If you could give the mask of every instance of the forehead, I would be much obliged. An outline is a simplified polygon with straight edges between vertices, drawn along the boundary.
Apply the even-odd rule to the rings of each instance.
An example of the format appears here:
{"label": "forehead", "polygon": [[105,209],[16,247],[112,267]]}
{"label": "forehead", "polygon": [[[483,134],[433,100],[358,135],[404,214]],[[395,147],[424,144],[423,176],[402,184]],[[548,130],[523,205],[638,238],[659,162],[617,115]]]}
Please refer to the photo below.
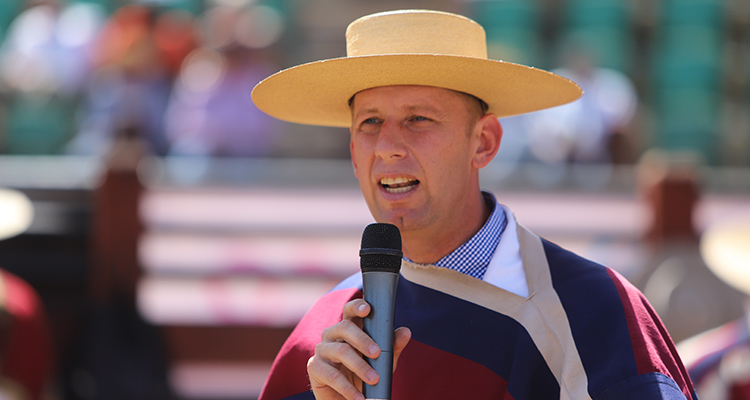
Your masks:
{"label": "forehead", "polygon": [[369,109],[374,107],[377,108],[389,105],[393,105],[404,108],[433,108],[437,110],[458,110],[465,111],[464,107],[455,108],[456,106],[466,101],[467,95],[449,89],[427,86],[418,86],[398,85],[396,86],[386,86],[367,89],[357,93],[353,98],[352,105],[352,109],[355,113],[364,108]]}

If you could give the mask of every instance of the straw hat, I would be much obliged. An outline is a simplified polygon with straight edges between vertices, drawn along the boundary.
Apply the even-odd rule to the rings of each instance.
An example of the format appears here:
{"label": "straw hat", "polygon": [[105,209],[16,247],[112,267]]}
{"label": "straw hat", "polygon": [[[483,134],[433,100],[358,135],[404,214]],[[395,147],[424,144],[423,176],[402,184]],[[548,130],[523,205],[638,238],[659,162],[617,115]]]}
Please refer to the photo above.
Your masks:
{"label": "straw hat", "polygon": [[22,193],[18,191],[0,188],[0,240],[12,237],[22,233],[30,226],[33,219],[33,206],[30,200]]}
{"label": "straw hat", "polygon": [[739,216],[712,224],[702,235],[700,246],[701,255],[709,269],[724,282],[750,296],[750,214]]}
{"label": "straw hat", "polygon": [[311,62],[281,71],[265,79],[253,89],[252,98],[258,108],[272,116],[285,121],[313,125],[349,127],[351,118],[348,100],[358,92],[369,88],[394,85],[419,85],[445,88],[474,95],[487,103],[490,112],[500,117],[520,114],[565,104],[579,98],[583,91],[574,83],[547,71],[507,62],[487,59],[486,41],[484,29],[471,19],[451,13],[425,10],[399,10],[365,16],[352,22],[346,30],[347,57]]}

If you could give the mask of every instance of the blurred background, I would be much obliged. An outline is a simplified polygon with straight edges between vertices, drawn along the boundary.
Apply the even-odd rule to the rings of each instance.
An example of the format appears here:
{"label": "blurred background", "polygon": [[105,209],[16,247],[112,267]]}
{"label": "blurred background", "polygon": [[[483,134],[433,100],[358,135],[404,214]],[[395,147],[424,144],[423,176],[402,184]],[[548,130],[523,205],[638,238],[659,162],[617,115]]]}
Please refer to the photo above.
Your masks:
{"label": "blurred background", "polygon": [[[552,70],[579,83],[586,95],[571,105],[501,120],[505,132],[499,156],[481,173],[483,186],[514,211],[520,222],[542,236],[622,273],[645,293],[677,342],[743,317],[745,293],[715,276],[700,250],[701,237],[709,228],[750,214],[750,2],[743,0],[380,0],[0,0],[0,187],[24,196],[31,211],[25,229],[0,239],[0,268],[26,286],[26,303],[14,303],[11,294],[1,296],[0,339],[11,344],[0,344],[0,392],[20,393],[9,380],[26,387],[26,399],[256,399],[276,351],[309,306],[339,280],[357,271],[360,232],[372,219],[360,194],[348,156],[348,130],[302,126],[276,121],[255,109],[249,96],[254,84],[273,72],[305,62],[345,56],[344,28],[353,20],[368,13],[401,8],[428,8],[465,14],[486,27],[490,57]],[[14,333],[16,312],[27,316],[34,335]]]}

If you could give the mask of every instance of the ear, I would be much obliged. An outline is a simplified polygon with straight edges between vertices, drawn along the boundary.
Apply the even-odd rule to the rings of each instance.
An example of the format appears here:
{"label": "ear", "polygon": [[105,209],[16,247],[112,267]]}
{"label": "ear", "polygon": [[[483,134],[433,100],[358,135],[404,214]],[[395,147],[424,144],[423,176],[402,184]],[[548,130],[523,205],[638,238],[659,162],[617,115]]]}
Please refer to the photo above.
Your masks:
{"label": "ear", "polygon": [[358,171],[357,167],[356,158],[354,154],[354,147],[352,130],[350,127],[350,157],[352,161],[353,168],[355,176],[356,177],[358,178]]}
{"label": "ear", "polygon": [[472,166],[479,170],[488,165],[497,154],[503,133],[502,128],[497,118],[494,114],[487,114],[480,118],[477,122],[475,129],[482,129],[479,133],[477,146],[472,161]]}

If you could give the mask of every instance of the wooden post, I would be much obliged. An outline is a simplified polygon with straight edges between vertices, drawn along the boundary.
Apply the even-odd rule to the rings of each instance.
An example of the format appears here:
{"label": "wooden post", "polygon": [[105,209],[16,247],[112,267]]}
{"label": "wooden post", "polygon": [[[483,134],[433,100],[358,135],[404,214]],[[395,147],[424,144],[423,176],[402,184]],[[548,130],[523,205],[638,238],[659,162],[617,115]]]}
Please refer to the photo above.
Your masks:
{"label": "wooden post", "polygon": [[115,296],[123,296],[131,304],[135,304],[136,288],[141,272],[137,254],[137,245],[143,226],[138,212],[140,199],[144,189],[138,177],[137,168],[139,162],[144,154],[144,148],[138,137],[136,128],[128,127],[118,132],[118,137],[106,159],[106,167],[101,184],[94,193],[93,210],[92,245],[93,261],[90,273],[90,292],[94,300],[101,304],[109,304]]}

